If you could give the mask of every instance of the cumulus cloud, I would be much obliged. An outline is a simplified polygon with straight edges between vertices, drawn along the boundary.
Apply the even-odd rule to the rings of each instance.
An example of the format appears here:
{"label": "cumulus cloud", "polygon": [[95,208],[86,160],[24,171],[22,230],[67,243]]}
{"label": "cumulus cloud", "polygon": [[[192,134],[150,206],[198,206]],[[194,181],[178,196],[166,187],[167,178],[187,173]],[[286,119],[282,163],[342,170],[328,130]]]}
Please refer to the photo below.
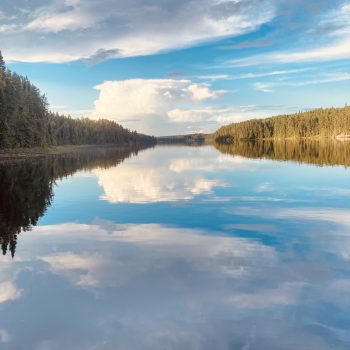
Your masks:
{"label": "cumulus cloud", "polygon": [[[245,120],[256,117],[265,117],[270,115],[272,111],[276,113],[287,113],[285,106],[259,106],[253,105],[208,107],[208,103],[219,99],[227,91],[214,89],[210,83],[197,83],[190,80],[162,79],[130,79],[119,81],[107,81],[95,87],[100,93],[95,103],[95,108],[91,114],[91,118],[106,118],[114,120],[131,129],[135,129],[141,132],[158,135],[177,134],[201,132],[212,132],[222,125]],[[265,86],[265,91],[270,90]]]}
{"label": "cumulus cloud", "polygon": [[131,79],[122,81],[107,81],[94,87],[101,93],[98,99],[95,103],[96,108],[95,113],[103,116],[107,115],[118,114],[123,118],[138,115],[154,114],[163,112],[173,105],[184,104],[192,102],[199,102],[204,100],[217,98],[223,91],[212,91],[209,84],[197,84],[187,80],[161,79]]}
{"label": "cumulus cloud", "polygon": [[222,0],[181,0],[175,2],[171,0],[149,2],[144,0],[139,1],[109,0],[102,1],[92,0],[75,0],[67,1],[41,0],[26,2],[16,0],[2,4],[2,16],[5,22],[0,29],[3,34],[1,39],[2,47],[8,60],[28,61],[65,62],[89,57],[100,50],[111,52],[120,57],[152,54],[159,51],[187,46],[213,39],[246,33],[254,30],[274,17],[275,13],[274,4],[267,0],[240,0],[236,1]]}
{"label": "cumulus cloud", "polygon": [[95,103],[95,109],[92,116],[96,118],[102,117],[112,119],[129,127],[145,132],[153,132],[156,128],[159,134],[173,131],[168,123],[173,121],[172,119],[168,120],[168,112],[172,110],[176,107],[194,106],[209,100],[213,100],[218,98],[226,91],[220,90],[213,90],[210,84],[204,83],[195,83],[190,80],[160,79],[132,79],[121,81],[107,81],[95,87],[99,92],[99,96]]}

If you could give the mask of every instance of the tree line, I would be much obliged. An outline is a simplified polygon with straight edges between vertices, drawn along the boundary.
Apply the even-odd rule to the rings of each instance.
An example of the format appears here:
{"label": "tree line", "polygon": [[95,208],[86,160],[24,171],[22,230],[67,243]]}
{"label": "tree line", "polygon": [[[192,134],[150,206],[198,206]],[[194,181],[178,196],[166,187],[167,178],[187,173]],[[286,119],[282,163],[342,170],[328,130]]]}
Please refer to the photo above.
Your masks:
{"label": "tree line", "polygon": [[283,139],[322,138],[350,137],[350,107],[346,106],[342,108],[315,109],[311,111],[301,112],[295,114],[271,117],[264,119],[254,119],[238,123],[235,123],[222,127],[214,133],[214,138],[217,143],[231,143],[235,140],[244,139],[248,140],[269,139]]}
{"label": "tree line", "polygon": [[23,148],[65,145],[102,144],[128,144],[155,143],[156,139],[152,137],[131,131],[112,121],[103,119],[97,120],[92,120],[87,118],[81,119],[74,119],[70,117],[53,113],[49,111],[47,98],[40,91],[36,86],[31,83],[27,77],[24,77],[10,71],[6,66],[0,51],[0,149],[9,148]]}

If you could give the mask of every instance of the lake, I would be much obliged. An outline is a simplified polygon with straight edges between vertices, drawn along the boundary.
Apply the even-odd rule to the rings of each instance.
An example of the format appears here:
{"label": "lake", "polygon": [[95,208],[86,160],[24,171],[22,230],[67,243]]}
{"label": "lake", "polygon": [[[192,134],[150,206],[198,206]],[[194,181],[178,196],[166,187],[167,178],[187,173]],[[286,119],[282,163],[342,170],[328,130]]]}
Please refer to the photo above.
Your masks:
{"label": "lake", "polygon": [[0,164],[0,234],[3,254],[0,259],[0,348],[6,350],[43,350],[188,349],[243,350],[350,349],[350,198],[349,145],[345,143],[320,144],[316,142],[282,143],[273,144],[267,142],[215,147],[163,146],[141,150],[99,150],[95,152]]}

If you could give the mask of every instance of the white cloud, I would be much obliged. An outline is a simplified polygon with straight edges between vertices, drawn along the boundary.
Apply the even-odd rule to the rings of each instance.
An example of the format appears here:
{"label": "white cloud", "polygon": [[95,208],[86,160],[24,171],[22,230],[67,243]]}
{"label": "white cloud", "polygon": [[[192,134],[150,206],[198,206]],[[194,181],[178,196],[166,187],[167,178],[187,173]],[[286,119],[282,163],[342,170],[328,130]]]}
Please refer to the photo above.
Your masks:
{"label": "white cloud", "polygon": [[95,275],[90,272],[100,269],[104,261],[102,256],[98,254],[93,255],[89,254],[86,255],[82,254],[78,255],[71,252],[64,252],[55,255],[45,256],[41,258],[44,261],[49,264],[52,271],[58,274],[62,274],[69,278],[74,275],[73,281],[77,285],[83,287],[94,287],[98,285],[98,281]]}
{"label": "white cloud", "polygon": [[[177,108],[167,112],[169,119],[172,123],[182,124],[192,124],[196,123],[200,124],[202,132],[212,132],[222,125],[239,122],[253,118],[264,117],[271,115],[271,112],[281,114],[287,112],[283,106],[257,106],[253,105],[251,106],[212,107],[207,107],[199,109],[183,109]],[[268,87],[259,85],[260,88],[264,88],[264,91],[271,91]]]}
{"label": "white cloud", "polygon": [[299,73],[307,70],[305,69],[292,69],[288,70],[279,70],[267,72],[247,73],[245,73],[235,77],[232,78],[234,79],[253,79],[263,77],[275,76],[292,74]]}
{"label": "white cloud", "polygon": [[227,80],[231,79],[230,75],[226,74],[212,74],[208,75],[204,75],[198,76],[199,79],[212,81],[221,80]]}
{"label": "white cloud", "polygon": [[325,61],[340,60],[350,58],[350,3],[344,2],[340,7],[327,13],[320,21],[314,29],[314,32],[319,32],[329,40],[324,40],[324,45],[320,44],[299,49],[256,55],[232,60],[226,63],[236,67],[241,67],[257,65],[285,64],[292,63],[319,62]]}
{"label": "white cloud", "polygon": [[19,299],[21,296],[21,290],[20,290],[11,282],[4,282],[0,283],[0,304],[9,301],[11,301]]}
{"label": "white cloud", "polygon": [[213,90],[209,84],[203,83],[195,83],[189,80],[159,79],[131,79],[122,81],[107,81],[95,87],[99,92],[99,96],[95,103],[95,109],[92,116],[96,118],[102,117],[112,119],[133,129],[144,132],[155,132],[155,129],[160,134],[172,131],[167,115],[169,111],[180,106],[194,106],[206,101],[216,99],[225,92],[221,90]]}
{"label": "white cloud", "polygon": [[135,115],[156,114],[161,113],[174,105],[198,102],[219,97],[222,91],[212,91],[209,84],[197,84],[187,80],[159,79],[131,79],[122,81],[107,81],[95,87],[100,93],[98,100],[95,103],[95,114],[104,116],[106,115],[117,114],[122,118],[130,117]]}
{"label": "white cloud", "polygon": [[52,32],[56,33],[64,30],[73,31],[80,29],[85,29],[90,27],[92,18],[90,18],[87,16],[81,15],[77,11],[66,13],[53,14],[49,13],[42,15],[36,18],[32,21],[26,25],[25,30],[31,30],[48,32]]}
{"label": "white cloud", "polygon": [[[70,236],[79,241],[83,240],[90,243],[83,252],[63,251],[38,258],[48,263],[50,271],[64,277],[77,287],[92,290],[109,286],[122,285],[158,270],[153,267],[161,262],[167,264],[175,259],[182,259],[191,265],[193,270],[205,271],[212,273],[219,274],[223,277],[237,277],[254,273],[254,265],[253,261],[259,257],[272,263],[276,258],[276,253],[274,249],[246,239],[234,237],[207,235],[204,231],[177,227],[169,227],[156,224],[120,225],[104,221],[92,225],[68,224],[53,226],[43,226],[36,229],[49,239]],[[133,247],[137,253],[132,259],[125,259],[125,252],[122,247]],[[112,255],[110,249],[104,249],[103,254],[90,252],[92,246],[116,248]],[[158,271],[162,273],[164,266]],[[96,243],[91,245],[91,240]]]}
{"label": "white cloud", "polygon": [[226,123],[243,121],[244,117],[241,111],[239,111],[239,108],[230,107],[226,108],[218,108],[209,107],[201,109],[190,109],[186,110],[177,108],[169,111],[167,114],[170,120],[175,123],[196,123],[215,122],[215,126]]}
{"label": "white cloud", "polygon": [[272,92],[273,90],[271,88],[271,83],[267,83],[257,82],[253,84],[254,88],[259,91],[266,92]]}
{"label": "white cloud", "polygon": [[[275,11],[273,4],[267,0],[258,1],[254,0],[237,1],[215,0],[180,0],[175,2],[171,0],[158,1],[150,3],[145,0],[138,1],[110,0],[99,1],[95,0],[73,1],[41,1],[24,4],[14,0],[12,4],[5,7],[2,15],[7,18],[7,27],[3,27],[5,35],[1,40],[6,59],[10,60],[27,61],[63,62],[90,57],[100,50],[114,52],[114,57],[122,57],[151,54],[165,50],[188,46],[205,41],[228,36],[243,34],[254,30],[274,17]],[[20,47],[16,43],[21,42]]]}
{"label": "white cloud", "polygon": [[322,47],[310,49],[306,49],[299,51],[293,51],[252,56],[245,58],[230,61],[229,64],[237,67],[241,67],[257,65],[284,64],[289,63],[312,62],[316,62],[338,60],[350,58],[350,39],[346,39],[339,42]]}
{"label": "white cloud", "polygon": [[191,172],[197,171],[204,172],[211,172],[221,170],[228,170],[232,172],[236,170],[252,171],[256,171],[256,165],[254,161],[238,156],[234,156],[222,154],[211,156],[207,153],[205,157],[191,157],[191,156],[180,158],[176,158],[172,160],[169,165],[169,170],[176,173]]}
{"label": "white cloud", "polygon": [[292,83],[286,83],[286,85],[295,86],[313,85],[322,84],[328,83],[345,81],[350,80],[350,73],[346,72],[342,72],[338,73],[335,73],[323,75],[321,76],[317,79],[311,79],[309,80]]}
{"label": "white cloud", "polygon": [[320,74],[317,78],[313,77],[308,79],[306,76],[303,80],[295,81],[281,81],[261,82],[257,82],[253,84],[254,89],[259,91],[266,92],[273,92],[275,88],[280,87],[298,87],[312,85],[325,84],[346,81],[350,80],[350,73],[346,72],[336,72],[329,74]]}

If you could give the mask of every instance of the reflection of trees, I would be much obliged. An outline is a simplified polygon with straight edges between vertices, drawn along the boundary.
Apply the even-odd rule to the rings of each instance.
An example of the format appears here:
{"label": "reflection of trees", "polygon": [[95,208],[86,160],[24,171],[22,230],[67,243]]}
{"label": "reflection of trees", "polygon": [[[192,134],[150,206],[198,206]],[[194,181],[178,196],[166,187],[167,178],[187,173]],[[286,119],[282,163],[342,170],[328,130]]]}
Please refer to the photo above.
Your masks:
{"label": "reflection of trees", "polygon": [[326,140],[322,141],[316,140],[299,140],[253,141],[236,141],[229,145],[219,144],[215,144],[215,147],[222,152],[233,155],[237,155],[249,158],[263,158],[279,160],[287,160],[320,165],[339,165],[350,166],[350,142],[344,141]]}
{"label": "reflection of trees", "polygon": [[20,232],[30,230],[44,214],[46,210],[51,204],[53,196],[53,187],[56,180],[72,174],[79,170],[90,170],[98,167],[107,168],[118,164],[133,154],[137,154],[138,149],[124,148],[120,149],[108,148],[102,148],[98,149],[78,152],[54,157],[50,157],[40,160],[31,160],[1,163],[0,169],[0,242],[2,251],[4,255],[10,250],[12,257],[15,253],[17,240],[17,236]]}

